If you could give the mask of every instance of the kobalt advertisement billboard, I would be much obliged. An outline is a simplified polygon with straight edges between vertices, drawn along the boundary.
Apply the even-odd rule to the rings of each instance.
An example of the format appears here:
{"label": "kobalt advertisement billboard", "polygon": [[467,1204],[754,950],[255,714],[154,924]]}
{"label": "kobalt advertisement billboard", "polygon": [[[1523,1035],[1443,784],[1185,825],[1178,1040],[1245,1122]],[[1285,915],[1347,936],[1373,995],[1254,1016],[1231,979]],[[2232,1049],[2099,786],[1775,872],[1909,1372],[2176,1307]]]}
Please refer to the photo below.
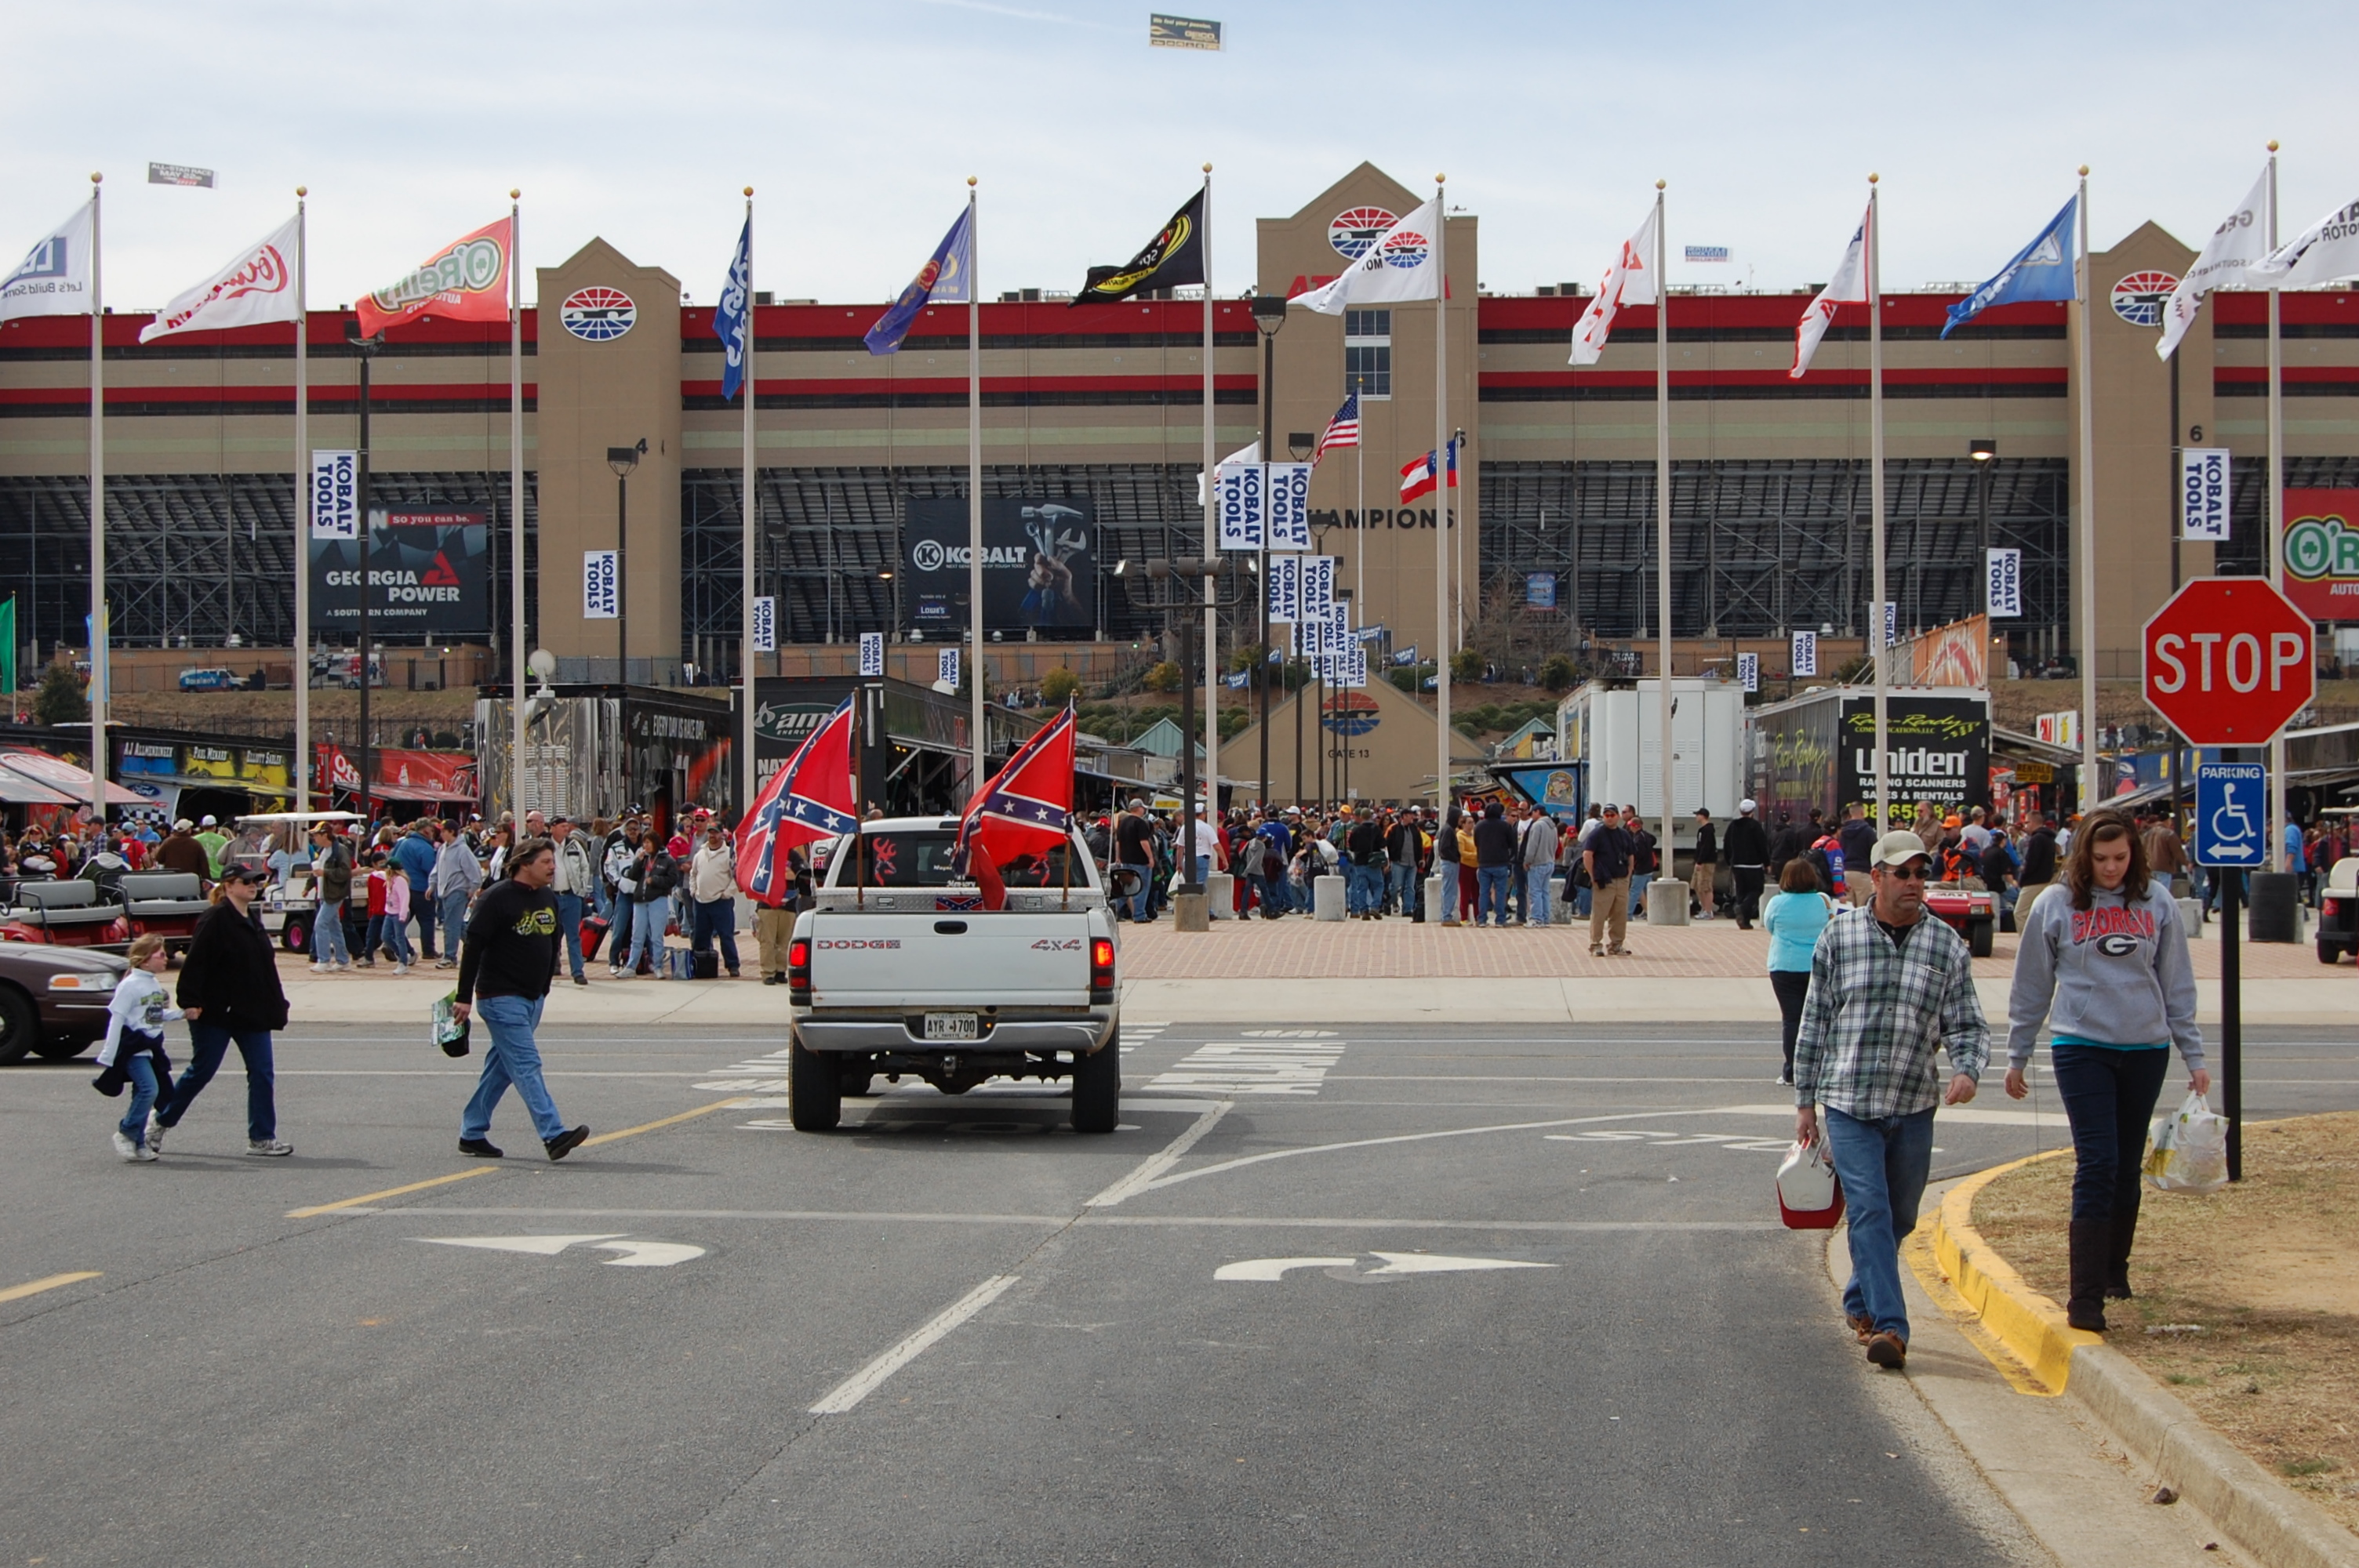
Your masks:
{"label": "kobalt advertisement billboard", "polygon": [[[484,635],[490,631],[487,514],[480,508],[376,512],[371,521],[369,616],[371,637]],[[310,540],[311,631],[350,636],[358,634],[360,547],[358,539],[314,535]]]}
{"label": "kobalt advertisement billboard", "polygon": [[[1096,518],[1093,500],[1081,496],[1055,498],[984,498],[983,513],[984,630],[1017,633],[1028,630],[1090,632],[1096,625]],[[920,631],[962,633],[969,623],[970,507],[964,497],[912,498],[907,504],[900,579],[903,624]]]}

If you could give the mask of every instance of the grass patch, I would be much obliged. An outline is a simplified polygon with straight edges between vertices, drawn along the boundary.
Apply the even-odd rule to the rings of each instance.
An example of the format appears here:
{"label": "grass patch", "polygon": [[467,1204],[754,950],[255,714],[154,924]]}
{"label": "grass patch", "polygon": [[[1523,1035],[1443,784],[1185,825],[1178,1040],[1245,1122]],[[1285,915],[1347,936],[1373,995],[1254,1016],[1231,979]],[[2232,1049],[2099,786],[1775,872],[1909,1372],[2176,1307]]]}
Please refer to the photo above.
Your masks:
{"label": "grass patch", "polygon": [[[2146,1191],[2131,1275],[2135,1300],[2107,1303],[2108,1344],[2177,1392],[2202,1419],[2348,1528],[2359,1531],[2359,1487],[2333,1479],[2359,1459],[2359,1114],[2341,1113],[2247,1127],[2244,1141],[2245,1181],[2219,1193],[2196,1195]],[[2033,1287],[2060,1303],[2069,1292],[2066,1253],[2072,1161],[2069,1153],[2001,1176],[1977,1195],[1973,1222]],[[2146,1326],[2200,1324],[2201,1334],[2147,1335]]]}

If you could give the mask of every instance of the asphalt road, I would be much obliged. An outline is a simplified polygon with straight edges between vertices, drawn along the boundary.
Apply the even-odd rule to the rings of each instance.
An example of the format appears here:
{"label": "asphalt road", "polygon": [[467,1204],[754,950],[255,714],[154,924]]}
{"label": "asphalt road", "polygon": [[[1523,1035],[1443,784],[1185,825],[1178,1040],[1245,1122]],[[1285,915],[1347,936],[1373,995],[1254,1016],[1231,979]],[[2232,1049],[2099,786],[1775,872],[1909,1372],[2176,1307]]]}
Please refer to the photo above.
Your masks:
{"label": "asphalt road", "polygon": [[[0,1069],[0,1290],[80,1271],[98,1276],[0,1302],[5,1556],[50,1564],[777,1563],[1828,1563],[1980,1564],[2047,1560],[1899,1378],[1868,1369],[1838,1319],[1816,1239],[1777,1229],[1768,1183],[1790,1125],[1762,1029],[1256,1031],[1130,1020],[1123,1131],[1078,1139],[1037,1085],[945,1099],[920,1087],[848,1104],[845,1130],[824,1137],[787,1130],[777,1040],[555,1031],[546,1041],[560,1108],[603,1134],[683,1117],[547,1165],[512,1099],[495,1130],[512,1158],[490,1167],[455,1157],[456,1117],[472,1078],[407,1029],[297,1029],[280,1039],[282,1161],[245,1158],[242,1081],[227,1067],[153,1166],[119,1163],[88,1063]],[[2281,1032],[2249,1045],[2249,1116],[2359,1106],[2359,1048],[2346,1033]],[[2064,1132],[1994,1092],[1939,1125],[1937,1175],[2055,1146]],[[396,1196],[306,1211],[466,1173]]]}

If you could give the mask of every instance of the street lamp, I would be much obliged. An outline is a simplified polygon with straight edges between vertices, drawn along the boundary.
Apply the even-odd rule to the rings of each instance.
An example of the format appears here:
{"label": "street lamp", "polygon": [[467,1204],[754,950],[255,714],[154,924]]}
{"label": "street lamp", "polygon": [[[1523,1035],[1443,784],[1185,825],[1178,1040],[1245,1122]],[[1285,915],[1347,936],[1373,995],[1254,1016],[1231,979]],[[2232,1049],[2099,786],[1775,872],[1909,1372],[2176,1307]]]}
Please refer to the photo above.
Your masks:
{"label": "street lamp", "polygon": [[1984,611],[1987,618],[1991,607],[1989,597],[1989,550],[1991,546],[1989,513],[1992,476],[1997,450],[1995,440],[1991,438],[1973,438],[1970,444],[1970,459],[1980,473],[1977,568],[1984,583]]}
{"label": "street lamp", "polygon": [[628,682],[627,646],[627,582],[626,561],[627,518],[627,481],[648,446],[643,437],[635,446],[609,447],[605,458],[618,480],[618,508],[616,567],[618,636],[618,683],[626,688]]}
{"label": "street lamp", "polygon": [[[1265,464],[1272,458],[1275,445],[1275,337],[1287,322],[1288,302],[1285,295],[1256,294],[1251,304],[1252,317],[1264,346],[1261,450]],[[1269,780],[1269,695],[1267,676],[1269,626],[1266,589],[1259,594],[1257,653],[1254,678],[1258,696],[1259,758],[1257,767],[1256,794],[1265,806],[1271,797]],[[1257,581],[1266,581],[1268,517],[1265,497],[1263,546],[1256,558]]]}
{"label": "street lamp", "polygon": [[355,480],[358,544],[357,626],[359,689],[358,750],[359,806],[364,840],[373,828],[370,795],[371,751],[370,697],[371,676],[370,639],[370,565],[374,516],[370,498],[370,446],[371,367],[376,352],[384,346],[383,333],[364,338],[356,319],[346,322],[346,339],[355,346],[359,356],[358,396],[359,404]]}

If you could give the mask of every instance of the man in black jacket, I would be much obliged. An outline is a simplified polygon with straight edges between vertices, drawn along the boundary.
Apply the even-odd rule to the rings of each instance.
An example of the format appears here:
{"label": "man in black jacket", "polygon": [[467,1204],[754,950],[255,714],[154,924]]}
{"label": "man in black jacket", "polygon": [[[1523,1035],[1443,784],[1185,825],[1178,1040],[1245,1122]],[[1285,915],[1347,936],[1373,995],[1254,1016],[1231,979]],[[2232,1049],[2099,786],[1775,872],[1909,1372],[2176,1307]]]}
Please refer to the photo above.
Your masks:
{"label": "man in black jacket", "polygon": [[1506,894],[1514,871],[1516,846],[1516,830],[1506,822],[1501,803],[1494,799],[1485,806],[1483,816],[1472,830],[1478,888],[1473,924],[1479,929],[1489,914],[1496,927],[1504,928],[1507,920]]}
{"label": "man in black jacket", "polygon": [[2039,888],[2055,880],[2058,856],[2056,823],[2053,815],[2048,815],[2038,819],[2024,841],[2019,882],[2018,906],[2028,911],[2030,899],[2036,896]]}
{"label": "man in black jacket", "polygon": [[1722,848],[1730,865],[1734,882],[1736,920],[1740,930],[1749,930],[1757,917],[1769,854],[1768,837],[1757,816],[1757,804],[1748,797],[1739,802],[1739,816],[1729,823]]}
{"label": "man in black jacket", "polygon": [[277,1138],[272,1032],[286,1025],[289,1006],[279,983],[272,944],[249,914],[254,898],[268,873],[266,868],[235,863],[225,869],[218,902],[199,920],[183,962],[175,997],[189,1023],[191,1047],[190,1065],[151,1110],[146,1138],[147,1148],[160,1154],[164,1134],[176,1126],[216,1072],[234,1041],[241,1055],[247,1076],[248,1155],[269,1157],[291,1155],[293,1146]]}
{"label": "man in black jacket", "polygon": [[556,965],[560,938],[557,903],[549,889],[555,874],[555,852],[549,839],[535,838],[518,844],[507,861],[507,874],[479,896],[465,930],[452,1015],[462,1023],[479,1009],[492,1036],[478,1085],[463,1113],[459,1151],[473,1157],[500,1159],[505,1152],[487,1140],[494,1108],[512,1083],[525,1103],[551,1162],[562,1159],[590,1136],[586,1125],[567,1129],[545,1085],[535,1035]]}
{"label": "man in black jacket", "polygon": [[1631,835],[1625,829],[1621,812],[1611,804],[1603,806],[1602,822],[1587,835],[1582,858],[1593,888],[1590,947],[1592,956],[1620,956],[1625,952],[1630,899],[1629,880],[1636,847]]}

